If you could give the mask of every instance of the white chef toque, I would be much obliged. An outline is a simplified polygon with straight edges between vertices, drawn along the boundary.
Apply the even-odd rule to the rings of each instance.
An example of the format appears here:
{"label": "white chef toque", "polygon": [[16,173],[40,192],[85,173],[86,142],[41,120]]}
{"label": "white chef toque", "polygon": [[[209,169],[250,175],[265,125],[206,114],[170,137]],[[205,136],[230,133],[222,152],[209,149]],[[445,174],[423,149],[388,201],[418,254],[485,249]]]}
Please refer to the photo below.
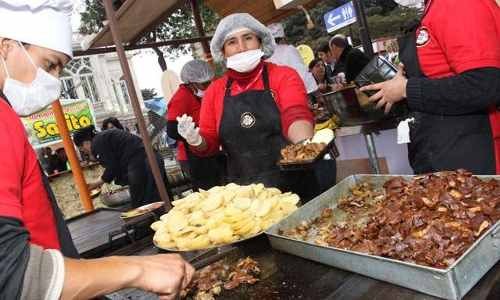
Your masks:
{"label": "white chef toque", "polygon": [[63,53],[73,58],[72,47],[72,38],[71,15],[73,5],[72,0],[0,0],[0,37],[7,38],[34,45],[43,47]]}

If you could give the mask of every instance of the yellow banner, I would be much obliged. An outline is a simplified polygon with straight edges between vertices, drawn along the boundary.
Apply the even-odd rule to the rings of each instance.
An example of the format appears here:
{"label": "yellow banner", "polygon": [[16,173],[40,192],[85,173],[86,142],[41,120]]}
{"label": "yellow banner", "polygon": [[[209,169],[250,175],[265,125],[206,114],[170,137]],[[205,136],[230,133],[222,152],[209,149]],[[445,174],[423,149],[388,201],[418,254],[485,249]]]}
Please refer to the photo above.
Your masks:
{"label": "yellow banner", "polygon": [[[27,133],[29,141],[33,147],[37,148],[60,142],[61,138],[59,134],[59,129],[56,123],[54,114],[50,106],[43,110],[27,117],[21,118]],[[91,103],[87,100],[61,100],[66,121],[70,133],[87,126],[95,125],[95,117]]]}

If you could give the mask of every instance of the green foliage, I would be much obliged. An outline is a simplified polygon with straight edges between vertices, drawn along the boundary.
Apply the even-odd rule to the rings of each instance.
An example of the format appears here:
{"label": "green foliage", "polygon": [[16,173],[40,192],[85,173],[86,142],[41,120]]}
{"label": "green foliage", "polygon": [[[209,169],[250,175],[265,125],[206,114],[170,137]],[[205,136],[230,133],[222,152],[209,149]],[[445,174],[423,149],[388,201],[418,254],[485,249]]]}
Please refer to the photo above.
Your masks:
{"label": "green foliage", "polygon": [[[162,23],[154,30],[143,37],[138,43],[155,42],[194,37],[197,37],[198,35],[191,9],[187,0],[183,6],[174,12]],[[81,14],[81,22],[79,31],[84,34],[89,34],[98,32],[103,26],[103,22],[106,18],[104,8],[100,0],[85,0],[85,10]],[[181,45],[176,47],[168,46],[157,48],[152,50],[159,56],[159,63],[163,70],[166,68],[166,63],[163,58],[163,53],[167,53],[172,57],[177,57],[188,53],[191,45]],[[201,15],[207,34],[211,33],[215,28],[220,18],[206,6],[200,3],[200,9]]]}
{"label": "green foliage", "polygon": [[[300,12],[289,17],[283,21],[288,41],[293,45],[306,44],[315,49],[323,43],[328,41],[331,36],[338,33],[351,36],[355,45],[360,44],[358,24],[354,24],[329,34],[326,31],[323,15],[328,11],[348,2],[344,0],[326,0],[320,2],[317,6],[309,10],[311,17],[316,25],[314,29],[310,30],[306,29],[306,18],[304,14]],[[384,37],[395,37],[399,35],[401,27],[407,22],[416,18],[418,14],[417,10],[399,7],[391,0],[364,0],[365,11],[371,37],[373,39]]]}

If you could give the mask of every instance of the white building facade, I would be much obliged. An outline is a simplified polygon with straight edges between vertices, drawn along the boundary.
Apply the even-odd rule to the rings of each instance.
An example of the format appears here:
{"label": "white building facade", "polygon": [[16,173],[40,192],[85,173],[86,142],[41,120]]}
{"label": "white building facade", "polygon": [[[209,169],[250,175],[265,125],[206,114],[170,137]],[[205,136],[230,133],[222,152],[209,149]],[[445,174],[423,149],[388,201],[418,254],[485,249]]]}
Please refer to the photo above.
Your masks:
{"label": "white building facade", "polygon": [[[67,64],[60,77],[63,89],[63,98],[72,99],[89,99],[93,104],[97,125],[101,125],[102,120],[109,117],[116,117],[126,126],[132,129],[136,121],[130,101],[130,96],[124,79],[119,60],[115,52],[88,56],[75,57],[71,62]],[[144,112],[144,104],[131,60],[133,53],[127,53],[127,57],[131,71],[139,102]],[[73,49],[78,49],[79,47],[76,41]],[[75,34],[75,41],[80,38]]]}

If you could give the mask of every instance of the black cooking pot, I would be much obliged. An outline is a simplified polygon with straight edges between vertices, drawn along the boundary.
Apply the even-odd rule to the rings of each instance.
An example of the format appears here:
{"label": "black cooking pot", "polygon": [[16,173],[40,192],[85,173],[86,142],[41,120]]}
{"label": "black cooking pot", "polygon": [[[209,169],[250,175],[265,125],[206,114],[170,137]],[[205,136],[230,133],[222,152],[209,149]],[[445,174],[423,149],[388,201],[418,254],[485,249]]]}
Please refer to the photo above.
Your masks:
{"label": "black cooking pot", "polygon": [[356,93],[356,86],[350,86],[337,91],[324,94],[325,105],[330,112],[339,116],[342,126],[352,126],[368,124],[376,122],[384,118],[384,114],[382,110],[374,109],[371,103],[368,102],[368,97],[361,93]]}

